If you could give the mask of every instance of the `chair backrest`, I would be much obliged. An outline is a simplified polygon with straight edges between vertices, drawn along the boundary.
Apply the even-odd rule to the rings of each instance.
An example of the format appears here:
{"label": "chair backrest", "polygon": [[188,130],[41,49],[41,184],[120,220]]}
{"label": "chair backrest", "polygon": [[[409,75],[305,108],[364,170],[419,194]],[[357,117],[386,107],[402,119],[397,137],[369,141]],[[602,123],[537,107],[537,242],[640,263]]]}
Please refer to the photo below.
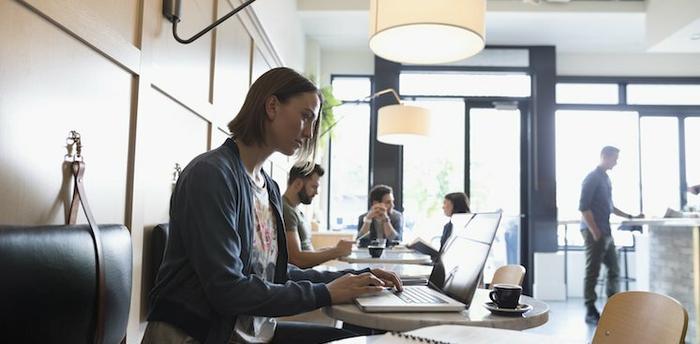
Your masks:
{"label": "chair backrest", "polygon": [[684,343],[688,322],[688,316],[686,311],[680,303],[673,298],[655,293],[634,291],[619,293],[609,299],[603,311],[593,339],[593,344],[605,344],[610,343],[621,344],[644,343]]}
{"label": "chair backrest", "polygon": [[522,285],[526,271],[525,267],[518,265],[505,265],[498,268],[494,274],[492,281],[490,285],[499,284],[503,283],[506,284]]}
{"label": "chair backrest", "polygon": [[[0,334],[3,342],[22,343],[93,343],[95,329],[97,284],[95,255],[89,225],[68,225],[64,226],[0,226],[0,311]],[[130,232],[122,225],[100,225],[106,287],[106,322],[104,343],[120,343],[126,334],[132,285],[132,250]]]}

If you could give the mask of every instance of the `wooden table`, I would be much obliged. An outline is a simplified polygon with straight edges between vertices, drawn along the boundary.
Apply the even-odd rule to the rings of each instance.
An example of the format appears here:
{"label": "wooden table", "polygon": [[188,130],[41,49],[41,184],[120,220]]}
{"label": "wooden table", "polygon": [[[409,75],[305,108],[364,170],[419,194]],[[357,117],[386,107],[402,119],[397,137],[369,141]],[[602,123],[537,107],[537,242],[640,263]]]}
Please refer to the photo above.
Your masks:
{"label": "wooden table", "polygon": [[391,249],[385,249],[381,257],[377,258],[372,258],[366,248],[355,250],[349,255],[350,256],[339,258],[339,260],[350,263],[361,264],[371,264],[375,263],[388,264],[420,264],[431,265],[432,263],[431,256],[420,253],[414,251],[400,250],[395,251]]}
{"label": "wooden table", "polygon": [[392,331],[408,331],[429,326],[448,324],[498,328],[516,330],[522,330],[539,326],[544,324],[548,321],[549,305],[525,295],[521,296],[520,302],[533,306],[532,310],[521,316],[500,316],[491,314],[488,310],[483,307],[484,303],[489,301],[488,294],[490,290],[478,289],[475,294],[470,309],[459,312],[402,312],[368,313],[362,311],[354,304],[336,305],[323,308],[323,312],[330,317],[355,325],[371,328]]}
{"label": "wooden table", "polygon": [[[564,338],[522,332],[510,330],[468,326],[448,325],[441,325],[423,328],[407,333],[409,334],[433,339],[448,343],[493,344],[562,344],[585,343]],[[389,344],[416,343],[416,341],[411,341],[395,334],[388,333],[384,335],[351,338],[332,342],[339,344]]]}

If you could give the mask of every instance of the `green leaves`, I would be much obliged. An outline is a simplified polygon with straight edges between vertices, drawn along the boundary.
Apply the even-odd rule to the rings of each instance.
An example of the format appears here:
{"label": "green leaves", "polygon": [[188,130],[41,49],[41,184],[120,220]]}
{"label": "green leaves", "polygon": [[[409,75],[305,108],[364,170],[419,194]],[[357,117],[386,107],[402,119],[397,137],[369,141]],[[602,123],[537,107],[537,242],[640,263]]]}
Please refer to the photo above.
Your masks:
{"label": "green leaves", "polygon": [[342,101],[339,100],[333,95],[332,86],[328,85],[321,88],[320,90],[323,97],[321,125],[320,131],[321,131],[320,138],[327,134],[332,135],[332,128],[340,121],[335,119],[335,116],[333,112],[333,108],[337,106],[342,105]]}

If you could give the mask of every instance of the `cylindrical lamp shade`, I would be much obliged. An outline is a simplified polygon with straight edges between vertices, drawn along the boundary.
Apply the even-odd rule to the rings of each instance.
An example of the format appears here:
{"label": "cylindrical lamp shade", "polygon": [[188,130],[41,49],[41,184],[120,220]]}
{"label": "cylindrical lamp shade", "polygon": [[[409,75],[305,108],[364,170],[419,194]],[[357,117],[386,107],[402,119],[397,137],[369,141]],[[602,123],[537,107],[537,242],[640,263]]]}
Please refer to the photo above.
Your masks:
{"label": "cylindrical lamp shade", "polygon": [[406,105],[391,105],[382,107],[378,111],[377,140],[384,143],[400,145],[411,144],[425,139],[430,134],[430,114],[428,110],[421,107]]}
{"label": "cylindrical lamp shade", "polygon": [[401,63],[414,64],[435,64],[453,62],[473,56],[483,49],[485,44],[484,34],[485,30],[484,18],[486,10],[486,0],[371,0],[370,10],[369,47],[375,54],[385,59]]}

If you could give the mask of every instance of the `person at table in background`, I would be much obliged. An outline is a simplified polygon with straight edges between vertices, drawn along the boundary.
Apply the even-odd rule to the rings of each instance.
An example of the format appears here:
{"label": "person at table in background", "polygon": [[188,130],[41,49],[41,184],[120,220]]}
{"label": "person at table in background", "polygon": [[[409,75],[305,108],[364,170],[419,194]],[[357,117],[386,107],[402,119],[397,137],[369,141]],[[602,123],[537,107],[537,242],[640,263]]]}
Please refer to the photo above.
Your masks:
{"label": "person at table in background", "polygon": [[[608,269],[606,290],[608,298],[619,291],[619,271],[618,258],[614,242],[611,234],[610,217],[611,213],[629,219],[635,217],[620,210],[613,205],[612,196],[612,186],[607,171],[612,169],[617,164],[620,149],[610,146],[605,146],[600,152],[600,161],[597,167],[586,176],[582,184],[579,207],[582,214],[581,232],[584,239],[585,257],[584,299],[587,310],[585,319],[587,323],[596,324],[601,316],[595,306],[597,298],[595,290],[602,262]],[[644,217],[640,213],[637,217]]]}
{"label": "person at table in background", "polygon": [[312,244],[310,227],[305,219],[304,215],[299,206],[301,204],[309,205],[318,193],[319,181],[326,171],[319,165],[315,163],[313,169],[309,172],[305,171],[305,167],[301,165],[295,165],[290,169],[286,191],[283,196],[283,215],[287,239],[287,248],[289,256],[289,262],[301,268],[308,268],[318,265],[327,261],[349,255],[352,249],[353,241],[340,240],[335,247],[323,248],[316,251]]}
{"label": "person at table in background", "polygon": [[[470,213],[469,204],[469,200],[467,196],[464,192],[453,192],[445,195],[442,208],[445,215],[451,218],[453,214]],[[444,225],[440,242],[440,252],[442,252],[445,244],[451,235],[453,230],[453,225],[451,219]]]}
{"label": "person at table in background", "polygon": [[321,272],[310,269],[302,270],[288,263],[286,240],[282,215],[282,198],[277,184],[261,167],[275,151],[288,156],[296,155],[299,161],[314,161],[322,102],[319,90],[312,82],[289,68],[274,68],[261,75],[250,87],[242,108],[228,126],[232,136],[219,147],[195,157],[181,173],[170,201],[170,233],[165,254],[149,299],[148,323],[142,343],[321,343],[357,335],[351,331],[313,324],[278,321],[274,317],[298,314],[334,304],[348,303],[369,292],[378,292],[391,285],[401,290],[401,283],[396,274],[379,269],[349,270],[341,272]]}
{"label": "person at table in background", "polygon": [[394,198],[392,188],[386,185],[380,184],[373,187],[370,191],[369,196],[371,205],[369,211],[358,218],[358,237],[363,237],[360,241],[359,245],[363,247],[368,245],[371,241],[385,238],[387,242],[392,241],[401,241],[404,221],[402,213],[394,209]]}

